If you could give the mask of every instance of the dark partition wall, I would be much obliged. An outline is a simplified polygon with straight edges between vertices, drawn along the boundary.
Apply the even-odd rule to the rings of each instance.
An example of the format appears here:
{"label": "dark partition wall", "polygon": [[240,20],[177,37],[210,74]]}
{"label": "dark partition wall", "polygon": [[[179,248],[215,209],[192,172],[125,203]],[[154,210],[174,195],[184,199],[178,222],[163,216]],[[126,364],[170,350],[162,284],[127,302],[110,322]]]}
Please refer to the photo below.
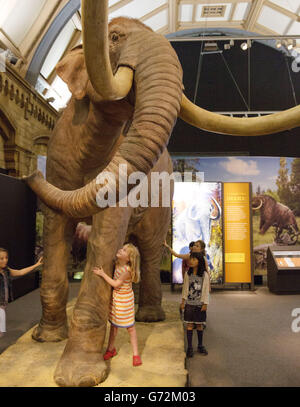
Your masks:
{"label": "dark partition wall", "polygon": [[[270,47],[254,41],[250,50],[250,54],[241,50],[239,41],[235,41],[235,45],[229,50],[224,50],[224,42],[216,41],[222,53],[206,53],[199,59],[201,48],[201,42],[171,42],[177,53],[183,68],[183,79],[186,96],[193,101],[197,82],[198,67],[200,68],[199,85],[196,91],[196,104],[211,111],[223,112],[234,111],[279,111],[293,107],[300,102],[300,72],[292,71],[292,63],[293,59]],[[230,155],[231,153],[258,156],[287,156],[300,157],[300,145],[299,141],[300,127],[276,134],[258,137],[239,137],[220,135],[199,130],[178,119],[169,143],[168,150],[172,153],[210,153],[222,155]]]}
{"label": "dark partition wall", "polygon": [[[9,252],[9,267],[19,269],[32,265],[35,261],[35,232],[36,196],[22,181],[9,176],[0,174],[0,247],[6,248]],[[30,274],[13,279],[13,294],[15,299],[37,288],[38,284],[38,279],[37,272],[31,272]]]}

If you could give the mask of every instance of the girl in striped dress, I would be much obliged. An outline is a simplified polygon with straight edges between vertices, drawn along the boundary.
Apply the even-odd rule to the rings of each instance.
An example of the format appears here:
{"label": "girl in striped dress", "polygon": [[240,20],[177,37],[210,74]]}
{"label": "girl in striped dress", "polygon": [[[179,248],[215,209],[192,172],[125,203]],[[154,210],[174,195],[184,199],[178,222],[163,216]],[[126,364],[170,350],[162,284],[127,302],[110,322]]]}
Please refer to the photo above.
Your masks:
{"label": "girl in striped dress", "polygon": [[108,276],[104,271],[102,267],[93,269],[94,273],[100,276],[113,287],[113,292],[110,310],[109,320],[111,324],[108,346],[104,356],[104,360],[108,360],[117,354],[114,344],[117,333],[119,328],[126,328],[130,336],[133,352],[133,366],[138,366],[142,364],[141,358],[138,353],[138,349],[137,336],[135,327],[134,304],[134,296],[132,288],[132,282],[137,283],[140,278],[140,257],[138,249],[133,244],[126,244],[118,251],[116,256],[117,258],[113,279]]}

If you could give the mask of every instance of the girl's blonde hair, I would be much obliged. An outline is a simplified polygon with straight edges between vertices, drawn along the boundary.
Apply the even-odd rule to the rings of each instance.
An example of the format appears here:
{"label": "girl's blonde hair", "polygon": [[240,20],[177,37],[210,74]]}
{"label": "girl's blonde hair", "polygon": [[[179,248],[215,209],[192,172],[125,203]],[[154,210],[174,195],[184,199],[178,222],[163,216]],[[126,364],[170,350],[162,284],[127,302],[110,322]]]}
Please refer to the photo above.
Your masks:
{"label": "girl's blonde hair", "polygon": [[137,247],[130,243],[124,245],[124,248],[126,248],[128,253],[131,276],[131,278],[134,283],[138,283],[140,280],[140,255],[139,251]]}

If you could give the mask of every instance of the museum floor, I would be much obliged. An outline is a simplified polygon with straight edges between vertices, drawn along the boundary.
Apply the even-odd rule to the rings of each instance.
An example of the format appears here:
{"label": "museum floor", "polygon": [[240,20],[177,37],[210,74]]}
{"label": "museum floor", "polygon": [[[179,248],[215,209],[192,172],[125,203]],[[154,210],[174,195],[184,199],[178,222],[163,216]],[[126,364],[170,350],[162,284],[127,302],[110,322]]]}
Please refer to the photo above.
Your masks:
{"label": "museum floor", "polygon": [[[142,324],[136,328],[141,332],[143,367],[150,374],[144,383],[141,374],[137,375],[140,379],[135,385],[143,387],[165,385],[158,382],[153,373],[157,368],[158,377],[165,379],[166,386],[174,387],[188,385],[193,387],[212,386],[227,386],[231,387],[248,386],[300,386],[300,354],[299,350],[300,333],[294,333],[291,327],[293,319],[291,314],[293,309],[300,308],[300,295],[288,295],[280,296],[270,293],[266,286],[256,288],[255,292],[243,291],[212,291],[208,314],[208,321],[204,336],[204,343],[209,353],[207,357],[196,353],[193,358],[186,360],[186,371],[184,370],[183,333],[179,319],[178,305],[180,300],[180,291],[170,292],[170,285],[163,285],[164,303],[168,309],[166,322],[157,324]],[[14,356],[19,347],[23,358],[24,350],[31,345],[30,330],[39,320],[41,311],[38,289],[10,303],[8,309],[7,333],[0,341],[0,386],[21,386],[20,381],[9,385],[4,379],[6,369],[2,369],[4,357],[14,363]],[[133,386],[132,382],[126,382],[125,378],[115,377],[112,373],[106,381],[106,386]],[[125,368],[128,362],[126,352],[130,345],[124,335],[124,343],[120,348],[118,364]],[[70,303],[74,303],[79,287],[79,282],[70,283]],[[159,343],[161,343],[160,361],[155,356],[154,349],[159,350]],[[178,355],[177,360],[167,356],[175,350]],[[141,368],[121,369],[125,372],[137,372]],[[54,384],[38,382],[34,386],[49,386]],[[195,331],[194,336],[194,349],[197,345]],[[175,365],[165,366],[169,361]],[[123,342],[123,336],[118,339]],[[44,364],[50,362],[45,359]],[[58,345],[63,348],[64,344]],[[40,357],[37,352],[36,357]]]}

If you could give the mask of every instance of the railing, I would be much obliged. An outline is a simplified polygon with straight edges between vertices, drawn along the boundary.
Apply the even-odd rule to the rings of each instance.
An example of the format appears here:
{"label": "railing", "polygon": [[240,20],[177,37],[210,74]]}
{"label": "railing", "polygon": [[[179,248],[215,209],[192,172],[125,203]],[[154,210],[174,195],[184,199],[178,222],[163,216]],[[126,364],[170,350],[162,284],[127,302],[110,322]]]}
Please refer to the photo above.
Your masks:
{"label": "railing", "polygon": [[51,131],[54,128],[58,115],[57,111],[44,100],[31,85],[30,85],[22,78],[7,64],[5,72],[0,72],[0,93],[8,98],[12,101],[24,111],[24,117],[27,121],[30,116],[42,124]]}

